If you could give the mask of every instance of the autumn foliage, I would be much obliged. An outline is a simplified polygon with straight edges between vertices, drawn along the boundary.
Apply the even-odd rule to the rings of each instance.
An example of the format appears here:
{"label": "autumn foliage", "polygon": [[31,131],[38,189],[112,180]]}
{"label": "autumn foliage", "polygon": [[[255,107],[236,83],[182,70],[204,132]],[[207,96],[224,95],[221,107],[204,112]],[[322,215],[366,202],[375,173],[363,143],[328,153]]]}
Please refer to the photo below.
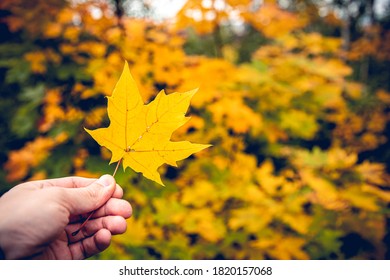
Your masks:
{"label": "autumn foliage", "polygon": [[[356,41],[347,55],[341,50],[341,38],[326,36],[309,28],[312,18],[308,13],[287,11],[270,0],[257,7],[250,1],[187,1],[174,20],[162,23],[118,14],[110,1],[14,1],[2,0],[0,4],[4,37],[1,41],[0,61],[2,126],[1,150],[3,191],[21,181],[72,175],[94,177],[107,173],[111,174],[116,166],[108,164],[112,153],[99,145],[83,130],[109,126],[106,96],[110,97],[126,60],[145,104],[153,100],[162,88],[168,94],[200,88],[192,99],[188,115],[191,119],[172,134],[172,141],[187,140],[194,143],[209,143],[214,146],[179,162],[177,168],[164,165],[159,169],[165,188],[131,171],[118,171],[115,177],[135,210],[126,234],[115,237],[112,246],[98,257],[104,259],[306,259],[385,258],[388,249],[390,188],[387,146],[390,95],[385,89],[373,88],[352,79],[353,71],[345,57],[356,59],[369,54],[360,52],[359,44],[366,44],[363,39]],[[232,13],[253,34],[251,39],[260,43],[248,53],[240,53],[237,41],[224,42],[225,25]],[[194,36],[198,45],[212,37],[215,42],[213,56],[189,51]]]}

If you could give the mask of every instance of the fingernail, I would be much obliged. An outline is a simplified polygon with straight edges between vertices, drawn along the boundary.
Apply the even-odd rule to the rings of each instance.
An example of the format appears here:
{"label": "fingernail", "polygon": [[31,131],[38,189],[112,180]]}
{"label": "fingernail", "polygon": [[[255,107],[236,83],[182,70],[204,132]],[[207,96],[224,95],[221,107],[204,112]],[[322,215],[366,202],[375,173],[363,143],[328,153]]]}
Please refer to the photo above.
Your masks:
{"label": "fingernail", "polygon": [[104,187],[108,187],[110,186],[112,181],[109,175],[104,175],[100,177],[97,182],[98,183],[104,186]]}

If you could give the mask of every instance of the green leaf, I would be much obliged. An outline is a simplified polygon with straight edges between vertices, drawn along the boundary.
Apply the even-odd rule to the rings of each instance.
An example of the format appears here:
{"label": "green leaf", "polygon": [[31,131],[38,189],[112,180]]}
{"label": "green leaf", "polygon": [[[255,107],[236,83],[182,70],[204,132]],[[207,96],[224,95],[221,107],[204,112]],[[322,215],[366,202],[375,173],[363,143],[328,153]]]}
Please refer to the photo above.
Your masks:
{"label": "green leaf", "polygon": [[25,102],[29,102],[34,106],[38,106],[42,101],[44,96],[45,90],[45,88],[43,84],[38,84],[37,86],[33,87],[26,88],[21,94],[19,98],[20,100]]}
{"label": "green leaf", "polygon": [[37,108],[33,103],[29,103],[25,105],[24,105],[17,109],[16,113],[14,117],[11,121],[11,131],[16,135],[19,137],[26,137],[33,132],[37,121],[38,115]]}

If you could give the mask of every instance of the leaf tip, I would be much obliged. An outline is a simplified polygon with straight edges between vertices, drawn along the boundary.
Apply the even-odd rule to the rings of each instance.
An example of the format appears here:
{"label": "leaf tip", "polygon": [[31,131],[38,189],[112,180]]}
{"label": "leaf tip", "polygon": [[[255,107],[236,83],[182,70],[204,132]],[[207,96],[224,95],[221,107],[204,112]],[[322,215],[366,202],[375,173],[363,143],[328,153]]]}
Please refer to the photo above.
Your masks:
{"label": "leaf tip", "polygon": [[122,70],[123,74],[125,71],[130,73],[129,65],[128,64],[127,60],[125,60],[124,67],[123,68],[123,72]]}
{"label": "leaf tip", "polygon": [[192,98],[195,94],[195,92],[196,94],[199,89],[199,87],[196,88],[191,90],[187,92]]}
{"label": "leaf tip", "polygon": [[84,130],[89,134],[92,134],[90,133],[91,131],[92,130],[85,128],[87,127],[83,127]]}
{"label": "leaf tip", "polygon": [[144,175],[144,172],[143,175],[147,178],[148,178],[153,181],[162,186],[165,187],[165,184],[163,183],[159,174],[157,176],[149,177]]}
{"label": "leaf tip", "polygon": [[213,146],[212,144],[201,144],[203,145],[202,150],[209,148]]}

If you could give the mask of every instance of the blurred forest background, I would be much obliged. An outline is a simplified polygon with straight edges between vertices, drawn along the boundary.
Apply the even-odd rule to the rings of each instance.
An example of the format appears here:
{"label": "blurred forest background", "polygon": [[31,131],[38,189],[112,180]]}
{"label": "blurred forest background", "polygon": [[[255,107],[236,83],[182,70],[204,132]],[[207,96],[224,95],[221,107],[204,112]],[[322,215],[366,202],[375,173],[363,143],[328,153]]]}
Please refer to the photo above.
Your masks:
{"label": "blurred forest background", "polygon": [[189,115],[193,118],[173,135],[174,140],[187,140],[198,143],[210,143],[214,146],[181,162],[178,168],[164,166],[159,170],[167,187],[162,187],[129,170],[116,175],[134,209],[126,234],[114,238],[111,247],[97,257],[101,259],[390,259],[390,253],[390,125],[390,5],[388,0],[205,0],[201,1],[77,0],[1,0],[0,5],[0,181],[0,194],[22,181],[72,175],[97,177],[105,173],[112,174],[115,166],[109,165],[110,151],[100,147],[83,129],[108,126],[105,96],[110,96],[126,59],[146,103],[164,88],[168,93],[200,88],[193,100]]}

